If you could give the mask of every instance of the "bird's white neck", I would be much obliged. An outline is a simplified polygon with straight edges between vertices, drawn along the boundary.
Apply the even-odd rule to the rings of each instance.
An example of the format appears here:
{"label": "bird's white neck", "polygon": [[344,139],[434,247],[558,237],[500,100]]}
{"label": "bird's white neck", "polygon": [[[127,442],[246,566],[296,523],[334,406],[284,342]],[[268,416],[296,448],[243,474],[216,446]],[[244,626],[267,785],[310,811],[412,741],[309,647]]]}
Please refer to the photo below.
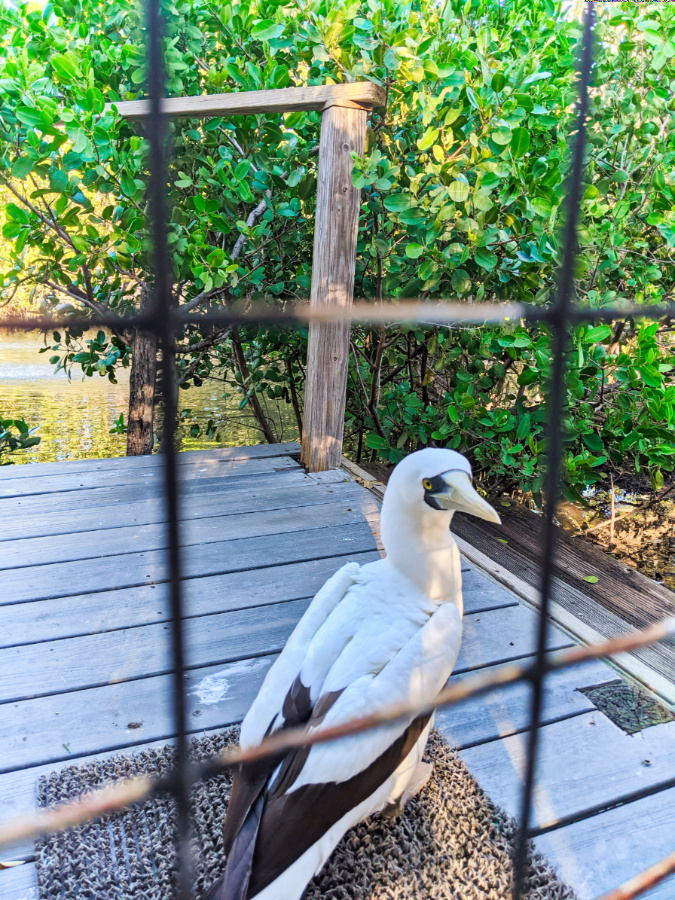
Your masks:
{"label": "bird's white neck", "polygon": [[452,511],[439,511],[426,506],[421,510],[419,503],[412,506],[396,493],[388,490],[385,496],[381,513],[381,534],[384,547],[390,564],[412,581],[430,598],[438,602],[454,602],[463,614],[462,594],[461,561],[457,545],[450,531]]}

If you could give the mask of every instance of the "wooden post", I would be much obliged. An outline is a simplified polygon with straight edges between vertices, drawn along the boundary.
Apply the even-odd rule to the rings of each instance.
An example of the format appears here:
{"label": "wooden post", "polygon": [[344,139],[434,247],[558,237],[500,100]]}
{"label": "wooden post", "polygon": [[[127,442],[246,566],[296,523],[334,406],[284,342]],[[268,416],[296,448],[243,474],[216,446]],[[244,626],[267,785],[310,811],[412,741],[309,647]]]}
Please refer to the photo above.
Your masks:
{"label": "wooden post", "polygon": [[[349,308],[353,300],[356,248],[361,191],[352,186],[353,152],[363,156],[366,135],[367,111],[352,104],[348,106],[331,105],[322,113],[312,276],[310,303],[312,307],[327,306]],[[340,467],[342,452],[349,352],[350,322],[314,323],[310,324],[304,409],[304,426],[302,442],[302,461],[310,472]]]}
{"label": "wooden post", "polygon": [[[334,85],[326,85],[166,99],[163,103],[164,112],[169,116],[203,117],[322,110],[311,300],[311,306],[351,307],[353,298],[356,246],[361,192],[352,186],[353,152],[363,155],[365,145],[367,110],[386,104],[386,93],[382,87],[368,81]],[[349,323],[310,326],[301,457],[310,472],[340,467],[342,446],[349,351]],[[130,120],[143,119],[149,114],[149,100],[112,102],[106,105],[106,113],[113,109]]]}

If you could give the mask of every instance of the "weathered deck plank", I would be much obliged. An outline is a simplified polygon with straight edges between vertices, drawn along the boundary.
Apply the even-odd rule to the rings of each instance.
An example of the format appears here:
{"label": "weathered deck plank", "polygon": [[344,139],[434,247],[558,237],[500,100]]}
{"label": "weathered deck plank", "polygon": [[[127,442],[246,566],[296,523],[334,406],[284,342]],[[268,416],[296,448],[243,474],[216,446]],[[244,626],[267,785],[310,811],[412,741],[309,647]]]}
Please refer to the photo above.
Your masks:
{"label": "weathered deck plank", "polygon": [[[340,548],[345,554],[376,548],[370,527],[363,521],[314,529],[310,522],[297,517],[294,531],[278,535],[272,540],[267,536],[207,544],[185,554],[184,577],[191,578],[266,567],[338,554]],[[77,562],[54,563],[44,566],[0,572],[0,604],[25,602],[83,593],[135,587],[144,584],[157,584],[166,581],[165,551],[148,551],[122,554],[97,560],[95,567]],[[344,513],[345,521],[350,514]]]}
{"label": "weathered deck plank", "polygon": [[[100,490],[129,486],[142,486],[146,489],[161,490],[164,474],[161,465],[134,469],[54,475],[43,478],[40,474],[15,481],[11,480],[0,482],[0,498],[17,500],[31,496],[45,496],[53,493],[68,494],[91,490]],[[279,469],[299,469],[299,463],[289,456],[247,460],[204,460],[184,462],[177,470],[181,483],[212,478],[220,479],[275,471]]]}
{"label": "weathered deck plank", "polygon": [[[579,900],[592,900],[630,879],[668,855],[675,849],[675,829],[674,825],[675,789],[671,789],[576,823],[536,839],[535,844],[557,869],[561,878],[569,883],[574,884]],[[640,900],[672,900],[675,896],[675,876],[672,876],[651,890],[640,895]]]}
{"label": "weathered deck plank", "polygon": [[[12,702],[67,692],[166,673],[171,670],[172,662],[168,623],[154,624],[11,648],[4,651],[5,665],[0,673],[0,702]],[[219,664],[271,653],[280,649],[308,605],[310,600],[295,600],[263,607],[216,614],[185,620],[186,667],[193,668],[211,663]],[[530,610],[518,605],[465,616],[462,646],[455,668],[457,673],[532,655],[536,644],[536,616]],[[570,646],[572,642],[562,631],[552,628],[549,632],[549,647],[554,648]]]}
{"label": "weathered deck plank", "polygon": [[[227,502],[224,501],[222,483],[207,492],[184,491],[181,501],[180,516],[181,521],[218,516],[225,517],[243,513],[315,505],[337,499],[363,498],[363,490],[352,482],[318,483],[299,470],[288,470],[280,487],[279,473],[269,476],[259,475],[255,483],[237,481],[234,486],[228,482],[226,488]],[[78,507],[76,516],[64,516],[62,510],[49,511],[44,509],[30,516],[23,510],[18,518],[10,519],[4,523],[0,543],[29,539],[39,541],[50,537],[114,529],[125,526],[144,526],[162,523],[165,519],[165,505],[160,498],[155,496],[141,500],[135,499],[125,503],[117,502],[111,510],[110,504],[88,508]]]}
{"label": "weathered deck plank", "polygon": [[[530,688],[528,684],[521,683],[497,690],[487,695],[479,702],[468,702],[438,710],[436,717],[436,726],[454,748],[460,750],[522,732],[530,725]],[[575,669],[566,669],[550,674],[545,693],[542,720],[547,723],[559,721],[594,710],[594,705],[579,689],[606,683],[615,677],[605,664],[600,662],[589,662]],[[462,680],[472,673],[453,676],[453,680]]]}
{"label": "weathered deck plank", "polygon": [[[538,826],[557,818],[570,815],[597,804],[611,804],[614,799],[628,792],[660,783],[675,776],[675,722],[647,728],[637,735],[627,735],[596,710],[563,722],[546,725],[541,731],[539,758],[533,812],[533,824]],[[523,735],[515,735],[487,745],[482,745],[462,751],[461,756],[486,792],[511,815],[518,815],[526,751],[526,742]]]}
{"label": "weathered deck plank", "polygon": [[[161,584],[42,600],[0,607],[0,648],[18,646],[170,621],[170,602],[166,584]],[[347,562],[354,561],[364,564],[380,558],[380,552],[369,550],[340,557],[328,557],[297,563],[186,580],[183,586],[186,618],[195,617],[312,597],[330,575]],[[475,613],[518,604],[512,596],[476,571],[464,571],[466,613]],[[110,609],[115,610],[114,621],[110,614]]]}
{"label": "weathered deck plank", "polygon": [[[84,533],[76,538],[64,539],[62,535],[3,542],[0,546],[0,565],[4,571],[71,561],[100,559],[125,554],[131,546],[138,552],[164,549],[167,545],[167,529],[164,523],[144,525],[134,524]],[[265,509],[190,519],[179,523],[179,537],[183,548],[195,548],[208,544],[283,533],[306,529],[308,523],[298,514],[298,510],[305,508],[300,501],[295,507],[289,505]],[[372,498],[350,494],[345,497],[327,495],[323,498],[315,488],[315,499],[326,502],[310,503],[312,523],[318,528],[334,525],[354,524],[377,512],[377,506]]]}
{"label": "weathered deck plank", "polygon": [[[96,458],[40,463],[38,469],[40,477],[87,472],[101,472],[133,470],[161,465],[162,459],[161,455],[153,455],[107,458]],[[189,451],[178,455],[177,460],[179,465],[189,464],[202,460],[248,460],[287,456],[300,456],[300,445],[294,441],[274,444],[261,444],[242,447],[222,447],[205,450]],[[36,474],[36,465],[0,467],[0,480],[16,481],[25,478],[33,478]]]}
{"label": "weathered deck plank", "polygon": [[[160,584],[43,600],[0,607],[0,647],[17,646],[169,621],[171,616],[167,584]],[[347,562],[354,560],[362,564],[380,558],[377,551],[369,550],[341,557],[329,556],[308,561],[186,580],[184,584],[184,600],[186,617],[194,617],[311,597],[331,574]],[[116,611],[112,622],[110,609]],[[500,588],[493,588],[498,595]]]}
{"label": "weathered deck plank", "polygon": [[21,866],[8,869],[0,872],[0,887],[2,900],[37,900],[38,896],[36,867],[34,863],[28,862]]}

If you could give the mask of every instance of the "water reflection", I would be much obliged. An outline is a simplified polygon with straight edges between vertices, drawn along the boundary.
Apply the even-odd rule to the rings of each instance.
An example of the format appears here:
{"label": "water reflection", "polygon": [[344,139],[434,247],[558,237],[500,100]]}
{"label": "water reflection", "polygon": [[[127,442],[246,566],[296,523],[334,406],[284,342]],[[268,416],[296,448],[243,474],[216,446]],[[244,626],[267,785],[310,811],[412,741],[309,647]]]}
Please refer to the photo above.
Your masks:
{"label": "water reflection", "polygon": [[[71,381],[63,371],[56,376],[49,360],[50,353],[39,354],[44,339],[40,333],[0,332],[0,414],[6,417],[22,418],[32,427],[37,425],[41,442],[37,447],[14,455],[14,462],[24,463],[121,456],[126,453],[126,435],[109,433],[121,413],[127,416],[128,393],[128,372],[120,369],[117,386],[97,375],[88,379],[74,373]],[[261,442],[261,435],[249,410],[239,410],[239,397],[222,399],[223,385],[216,381],[209,381],[198,387],[179,393],[180,409],[192,409],[191,418],[203,425],[212,417],[218,427],[220,439],[219,443],[203,438],[191,438],[186,431],[182,444],[183,449],[205,449],[217,446],[243,446]],[[282,440],[296,440],[297,436],[292,410],[283,402],[270,411]]]}

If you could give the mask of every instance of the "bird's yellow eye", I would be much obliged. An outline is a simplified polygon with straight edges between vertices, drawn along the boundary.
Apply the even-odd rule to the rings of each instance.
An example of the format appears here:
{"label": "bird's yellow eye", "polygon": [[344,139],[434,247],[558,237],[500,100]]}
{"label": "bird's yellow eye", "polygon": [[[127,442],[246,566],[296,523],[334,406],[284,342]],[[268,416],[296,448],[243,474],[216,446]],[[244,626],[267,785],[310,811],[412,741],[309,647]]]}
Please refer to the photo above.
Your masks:
{"label": "bird's yellow eye", "polygon": [[431,481],[428,479],[424,479],[423,482],[423,487],[427,490],[431,490],[433,486]]}

